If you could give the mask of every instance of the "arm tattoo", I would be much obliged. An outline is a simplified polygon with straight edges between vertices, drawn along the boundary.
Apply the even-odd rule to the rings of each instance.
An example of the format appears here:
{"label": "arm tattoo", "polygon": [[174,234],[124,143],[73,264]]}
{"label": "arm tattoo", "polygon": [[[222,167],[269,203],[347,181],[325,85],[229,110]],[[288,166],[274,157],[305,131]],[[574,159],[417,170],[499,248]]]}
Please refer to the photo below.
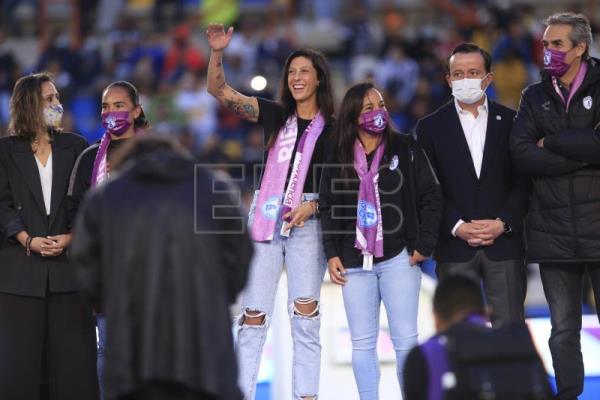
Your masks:
{"label": "arm tattoo", "polygon": [[245,119],[254,119],[258,118],[258,114],[256,109],[250,104],[244,102],[240,100],[238,101],[226,100],[225,104],[227,108],[234,112],[239,116]]}

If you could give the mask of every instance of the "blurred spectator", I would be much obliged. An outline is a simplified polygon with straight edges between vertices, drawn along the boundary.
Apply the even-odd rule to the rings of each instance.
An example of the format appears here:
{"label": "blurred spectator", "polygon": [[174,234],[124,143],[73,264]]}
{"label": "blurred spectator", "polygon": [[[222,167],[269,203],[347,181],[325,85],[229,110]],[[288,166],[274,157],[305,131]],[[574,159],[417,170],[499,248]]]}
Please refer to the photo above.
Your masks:
{"label": "blurred spectator", "polygon": [[375,71],[375,80],[377,85],[385,89],[387,93],[395,99],[398,108],[402,109],[407,106],[414,97],[419,75],[419,67],[417,63],[414,59],[407,57],[405,50],[402,45],[392,45],[388,49],[384,58],[379,64]]}
{"label": "blurred spectator", "polygon": [[[158,31],[163,32],[165,28],[166,23],[170,21],[181,22],[183,17],[184,5],[184,1],[180,0],[154,0],[154,4],[152,14],[154,26]],[[171,8],[172,13],[169,13],[169,8]]]}
{"label": "blurred spectator", "polygon": [[175,135],[186,127],[186,122],[184,113],[176,106],[174,93],[175,89],[166,82],[160,82],[156,92],[150,96],[147,96],[147,107],[148,119],[153,121],[152,127],[153,131],[161,135],[171,136]]}
{"label": "blurred spectator", "polygon": [[262,30],[260,41],[257,46],[256,58],[261,61],[256,65],[257,73],[264,75],[267,79],[271,78],[275,80],[279,77],[281,68],[285,61],[288,55],[293,49],[293,45],[289,37],[288,32],[289,32],[279,19],[277,14],[271,14],[268,19],[266,24]]}
{"label": "blurred spectator", "polygon": [[496,77],[494,85],[497,91],[497,98],[498,102],[512,109],[516,109],[518,105],[521,93],[528,81],[528,70],[526,65],[522,58],[519,58],[513,49],[507,49],[495,64],[494,71]]}
{"label": "blurred spectator", "polygon": [[64,92],[70,85],[74,84],[76,75],[80,70],[81,60],[77,51],[77,43],[74,42],[73,37],[64,32],[58,30],[47,33],[40,43],[40,56],[35,67],[36,70],[46,70],[52,73],[55,79],[57,88]]}
{"label": "blurred spectator", "polygon": [[187,24],[181,24],[175,28],[172,34],[172,43],[166,54],[162,75],[163,78],[171,82],[175,82],[186,72],[199,72],[205,65],[205,58],[201,51],[192,43],[191,30]]}
{"label": "blurred spectator", "polygon": [[179,85],[179,89],[175,95],[175,105],[185,115],[186,124],[194,136],[195,148],[201,149],[209,137],[216,134],[218,126],[217,113],[219,105],[216,99],[206,91],[205,72],[195,74],[187,72],[182,78]]}
{"label": "blurred spectator", "polygon": [[460,32],[464,39],[469,39],[474,30],[482,26],[486,19],[486,11],[484,6],[485,2],[474,0],[460,0],[456,1],[450,0],[431,0],[431,2],[443,12],[449,14],[454,20],[455,25]]}
{"label": "blurred spectator", "polygon": [[258,43],[255,37],[255,32],[249,23],[242,23],[237,33],[233,36],[227,51],[224,55],[223,63],[226,76],[233,87],[237,87],[241,90],[248,89],[250,80],[253,75],[254,69],[256,65]]}
{"label": "blurred spectator", "polygon": [[344,26],[344,38],[342,44],[342,55],[345,65],[346,80],[350,82],[357,82],[365,80],[366,77],[373,74],[377,62],[375,56],[377,49],[373,37],[369,23],[369,14],[362,1],[358,0],[353,0],[349,6],[349,17]]}
{"label": "blurred spectator", "polygon": [[12,35],[22,35],[22,25],[16,15],[17,10],[21,7],[25,6],[29,6],[34,13],[34,19],[37,15],[38,5],[38,0],[5,0],[1,2],[0,15],[0,21],[2,26],[7,27],[8,32]]}
{"label": "blurred spectator", "polygon": [[20,69],[11,49],[7,45],[5,32],[0,29],[0,138],[4,135],[5,131],[4,127],[8,125],[9,117],[9,104],[10,96],[16,81],[20,75]]}

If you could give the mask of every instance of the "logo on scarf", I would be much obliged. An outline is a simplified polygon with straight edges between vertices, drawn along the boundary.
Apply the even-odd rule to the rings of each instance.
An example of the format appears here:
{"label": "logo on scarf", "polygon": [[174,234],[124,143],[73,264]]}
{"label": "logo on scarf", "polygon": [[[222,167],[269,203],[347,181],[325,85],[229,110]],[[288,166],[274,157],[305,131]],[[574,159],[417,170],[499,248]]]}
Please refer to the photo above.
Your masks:
{"label": "logo on scarf", "polygon": [[368,228],[374,226],[377,222],[377,211],[373,204],[363,200],[360,200],[358,203],[357,213],[358,223],[359,227],[364,227]]}
{"label": "logo on scarf", "polygon": [[107,129],[111,130],[115,128],[116,126],[116,117],[114,116],[110,116],[106,118],[106,123]]}
{"label": "logo on scarf", "polygon": [[591,96],[586,96],[583,100],[583,106],[588,110],[590,110],[593,104],[593,101]]}
{"label": "logo on scarf", "polygon": [[272,220],[276,220],[278,213],[280,196],[274,196],[265,201],[265,202],[262,207],[262,212],[265,217]]}

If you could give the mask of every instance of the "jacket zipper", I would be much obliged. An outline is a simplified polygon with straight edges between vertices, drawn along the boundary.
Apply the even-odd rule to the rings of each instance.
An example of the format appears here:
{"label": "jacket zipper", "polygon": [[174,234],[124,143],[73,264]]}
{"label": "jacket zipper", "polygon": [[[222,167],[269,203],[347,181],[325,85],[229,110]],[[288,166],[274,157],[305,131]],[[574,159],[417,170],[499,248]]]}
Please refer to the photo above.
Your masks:
{"label": "jacket zipper", "polygon": [[[576,213],[575,201],[574,184],[574,174],[577,172],[572,172],[569,177],[569,198],[570,202],[569,206],[571,214],[572,221],[571,230],[573,247],[575,259],[578,260],[579,258],[579,250],[577,238]],[[567,128],[571,127],[570,121],[568,113],[568,107],[566,107],[566,116],[565,114]]]}

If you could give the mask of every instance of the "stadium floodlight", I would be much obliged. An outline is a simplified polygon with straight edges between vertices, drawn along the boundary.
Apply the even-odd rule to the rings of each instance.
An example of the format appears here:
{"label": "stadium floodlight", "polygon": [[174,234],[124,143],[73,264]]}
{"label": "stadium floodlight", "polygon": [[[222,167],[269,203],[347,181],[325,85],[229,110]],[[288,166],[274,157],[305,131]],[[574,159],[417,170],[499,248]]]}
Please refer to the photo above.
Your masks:
{"label": "stadium floodlight", "polygon": [[267,86],[267,82],[266,78],[260,75],[258,75],[253,77],[250,83],[251,88],[255,91],[259,92],[264,90]]}

